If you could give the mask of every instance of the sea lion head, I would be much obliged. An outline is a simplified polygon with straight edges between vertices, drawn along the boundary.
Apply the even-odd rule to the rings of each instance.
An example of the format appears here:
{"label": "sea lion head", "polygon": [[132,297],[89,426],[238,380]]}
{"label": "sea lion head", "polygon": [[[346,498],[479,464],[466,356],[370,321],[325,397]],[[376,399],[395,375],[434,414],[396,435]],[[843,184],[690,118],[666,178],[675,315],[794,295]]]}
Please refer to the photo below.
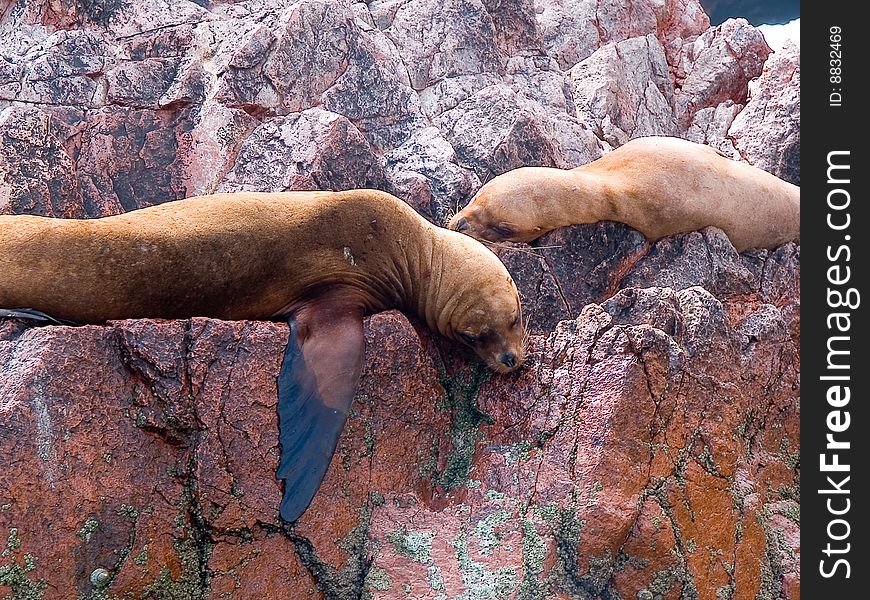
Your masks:
{"label": "sea lion head", "polygon": [[448,236],[451,250],[450,272],[444,274],[438,292],[437,329],[446,336],[471,348],[493,370],[504,373],[511,372],[521,365],[525,357],[527,336],[517,287],[507,270],[498,258],[482,244],[466,236],[442,230]]}
{"label": "sea lion head", "polygon": [[523,167],[500,175],[483,185],[467,205],[449,220],[448,228],[481,240],[496,242],[528,242],[534,240],[553,227],[549,225],[551,211],[555,204],[553,194],[547,192],[549,180],[558,176],[557,170],[532,167]]}

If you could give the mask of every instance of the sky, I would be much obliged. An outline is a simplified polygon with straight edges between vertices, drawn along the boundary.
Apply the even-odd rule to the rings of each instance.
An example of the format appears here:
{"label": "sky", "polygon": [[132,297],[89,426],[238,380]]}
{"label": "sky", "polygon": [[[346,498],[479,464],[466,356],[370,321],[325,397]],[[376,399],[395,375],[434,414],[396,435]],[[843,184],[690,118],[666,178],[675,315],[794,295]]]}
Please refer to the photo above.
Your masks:
{"label": "sky", "polygon": [[785,41],[789,39],[800,49],[800,17],[794,20],[784,24],[772,25],[761,25],[757,27],[762,31],[769,46],[775,51],[781,48]]}

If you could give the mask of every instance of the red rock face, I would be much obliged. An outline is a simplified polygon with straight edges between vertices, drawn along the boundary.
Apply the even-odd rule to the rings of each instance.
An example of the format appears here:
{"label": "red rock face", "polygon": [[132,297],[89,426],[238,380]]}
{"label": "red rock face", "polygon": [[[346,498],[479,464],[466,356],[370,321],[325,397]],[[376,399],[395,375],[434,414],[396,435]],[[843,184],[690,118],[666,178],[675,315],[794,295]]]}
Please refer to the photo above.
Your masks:
{"label": "red rock face", "polygon": [[[651,243],[623,224],[603,223],[558,229],[533,244],[496,248],[518,283],[531,333],[529,363],[514,375],[494,376],[465,351],[392,311],[366,322],[367,362],[355,403],[326,479],[308,511],[293,527],[278,521],[276,383],[287,330],[283,324],[208,320],[115,322],[102,327],[31,327],[17,320],[0,320],[0,594],[20,598],[583,598],[675,599],[799,598],[799,246],[737,254],[721,231],[709,229]],[[91,218],[213,191],[378,188],[398,194],[433,222],[443,223],[486,179],[521,165],[577,166],[636,136],[663,133],[702,141],[793,181],[799,167],[799,52],[789,48],[772,56],[755,28],[734,20],[713,29],[695,0],[592,2],[578,0],[353,2],[328,0],[186,3],[17,0],[0,13],[0,212]]]}

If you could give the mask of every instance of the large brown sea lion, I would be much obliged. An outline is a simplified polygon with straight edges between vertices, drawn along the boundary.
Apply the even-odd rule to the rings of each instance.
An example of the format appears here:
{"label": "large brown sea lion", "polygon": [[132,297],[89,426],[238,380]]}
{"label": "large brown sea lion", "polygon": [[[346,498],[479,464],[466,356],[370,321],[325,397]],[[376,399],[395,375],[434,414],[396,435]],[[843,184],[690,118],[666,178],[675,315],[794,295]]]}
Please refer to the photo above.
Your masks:
{"label": "large brown sea lion", "polygon": [[[282,455],[277,477],[286,480],[281,516],[290,522],[300,516],[316,492],[328,466],[354,395],[364,356],[363,316],[395,307],[423,319],[431,329],[473,348],[489,367],[504,373],[517,367],[524,359],[524,329],[518,292],[508,272],[496,256],[472,238],[431,225],[398,198],[372,189],[340,192],[240,193],[189,198],[102,219],[72,220],[20,215],[0,217],[0,308],[35,310],[55,318],[84,324],[131,318],[183,318],[202,316],[224,319],[288,319],[292,328],[278,383]],[[6,310],[6,316],[29,316],[34,312]]]}

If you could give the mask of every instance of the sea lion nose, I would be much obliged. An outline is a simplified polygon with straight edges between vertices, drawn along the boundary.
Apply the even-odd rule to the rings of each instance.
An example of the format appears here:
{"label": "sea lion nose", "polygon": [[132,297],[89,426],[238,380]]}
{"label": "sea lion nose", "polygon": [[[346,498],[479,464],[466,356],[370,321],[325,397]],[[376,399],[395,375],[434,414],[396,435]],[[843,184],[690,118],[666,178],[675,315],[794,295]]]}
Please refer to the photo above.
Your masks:
{"label": "sea lion nose", "polygon": [[467,219],[461,216],[453,225],[454,231],[461,232],[467,230],[469,226]]}
{"label": "sea lion nose", "polygon": [[500,355],[499,359],[502,364],[509,368],[513,368],[517,365],[516,355],[512,352],[505,352]]}

